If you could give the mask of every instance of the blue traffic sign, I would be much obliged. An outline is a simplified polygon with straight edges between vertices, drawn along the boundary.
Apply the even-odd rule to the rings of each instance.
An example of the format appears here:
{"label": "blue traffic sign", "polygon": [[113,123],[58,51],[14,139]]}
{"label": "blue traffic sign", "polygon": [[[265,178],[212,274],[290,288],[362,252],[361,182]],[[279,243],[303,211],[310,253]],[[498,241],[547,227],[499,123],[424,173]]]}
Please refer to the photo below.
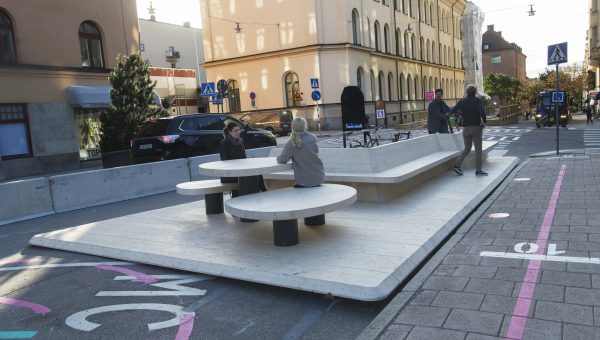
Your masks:
{"label": "blue traffic sign", "polygon": [[316,90],[315,89],[312,93],[311,98],[312,96],[313,101],[319,101],[321,99],[321,95],[320,91]]}
{"label": "blue traffic sign", "polygon": [[319,81],[318,78],[312,78],[310,79],[311,87],[312,89],[316,89],[320,87],[319,85]]}
{"label": "blue traffic sign", "polygon": [[548,65],[554,65],[564,63],[566,63],[568,59],[567,48],[567,42],[563,42],[565,43],[561,43],[548,46]]}
{"label": "blue traffic sign", "polygon": [[[557,102],[557,99],[558,99],[558,102],[561,103],[564,101],[564,92],[560,91],[558,92],[554,92],[552,94],[552,102]],[[557,97],[557,93],[558,93],[558,98]]]}
{"label": "blue traffic sign", "polygon": [[256,96],[255,92],[250,92],[249,97],[250,95],[251,100],[253,100],[257,97]]}
{"label": "blue traffic sign", "polygon": [[214,96],[215,94],[215,84],[214,82],[211,82],[207,83],[202,83],[201,86],[201,96]]}

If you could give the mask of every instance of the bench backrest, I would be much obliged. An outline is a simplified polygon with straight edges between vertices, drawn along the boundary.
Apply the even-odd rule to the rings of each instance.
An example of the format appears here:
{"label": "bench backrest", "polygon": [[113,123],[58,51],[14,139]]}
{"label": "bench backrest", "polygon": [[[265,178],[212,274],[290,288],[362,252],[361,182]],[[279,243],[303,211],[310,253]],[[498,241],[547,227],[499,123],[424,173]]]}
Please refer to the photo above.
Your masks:
{"label": "bench backrest", "polygon": [[[319,156],[323,162],[326,173],[377,173],[439,151],[457,151],[461,149],[458,143],[460,135],[444,134],[433,134],[419,137],[395,143],[391,143],[380,146],[367,149],[365,148],[319,148]],[[273,148],[270,152],[269,156],[276,156],[280,154],[281,148]]]}

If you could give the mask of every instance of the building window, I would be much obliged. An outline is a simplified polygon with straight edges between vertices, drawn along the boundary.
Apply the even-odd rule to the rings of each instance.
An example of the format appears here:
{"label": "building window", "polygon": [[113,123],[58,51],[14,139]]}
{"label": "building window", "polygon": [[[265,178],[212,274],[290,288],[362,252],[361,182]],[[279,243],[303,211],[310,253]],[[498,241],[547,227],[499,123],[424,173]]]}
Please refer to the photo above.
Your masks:
{"label": "building window", "polygon": [[377,99],[384,100],[385,96],[385,91],[384,76],[383,72],[380,71],[378,77],[378,84],[379,98]]}
{"label": "building window", "polygon": [[404,88],[405,88],[404,84],[405,80],[404,78],[404,74],[402,74],[400,75],[399,84],[399,99],[401,100],[405,100],[404,93]]}
{"label": "building window", "polygon": [[241,107],[239,89],[238,83],[235,79],[230,79],[228,82],[228,86],[227,91],[229,107],[230,112],[241,112]]}
{"label": "building window", "polygon": [[14,158],[31,157],[30,138],[26,104],[0,104],[0,158],[3,160]]}
{"label": "building window", "polygon": [[388,100],[391,101],[393,100],[393,83],[394,85],[393,76],[391,72],[388,75]]}
{"label": "building window", "polygon": [[14,35],[12,23],[7,15],[0,9],[0,64],[9,64],[16,63],[16,55],[14,41]]}
{"label": "building window", "polygon": [[374,101],[375,101],[376,95],[375,78],[374,72],[371,69],[370,74],[370,78],[371,84],[370,82],[371,88],[371,100]]}
{"label": "building window", "polygon": [[80,49],[82,61],[82,66],[87,67],[97,67],[99,68],[104,67],[101,36],[99,30],[93,23],[86,21],[79,26],[79,33]]}
{"label": "building window", "polygon": [[363,71],[362,67],[359,67],[357,70],[357,85],[362,92],[363,89]]}
{"label": "building window", "polygon": [[140,47],[139,50],[143,52],[145,51],[145,47],[144,43],[140,43]]}
{"label": "building window", "polygon": [[374,27],[375,45],[375,49],[376,51],[380,51],[380,26],[378,21],[375,21]]}
{"label": "building window", "polygon": [[412,82],[412,78],[411,75],[408,75],[407,80],[407,96],[408,100],[410,100],[414,99],[412,96],[413,90],[412,86],[413,86]]}
{"label": "building window", "polygon": [[491,63],[494,64],[500,64],[501,62],[501,56],[492,56],[491,59]]}
{"label": "building window", "polygon": [[490,44],[488,43],[484,43],[483,45],[483,49],[485,50],[489,50],[490,48]]}
{"label": "building window", "polygon": [[101,113],[106,111],[103,109],[93,109],[75,108],[74,110],[76,123],[78,128],[79,146],[79,150],[80,160],[84,161],[88,160],[99,159],[101,158],[100,140],[100,129],[101,123],[99,118]]}
{"label": "building window", "polygon": [[301,106],[301,99],[298,75],[294,72],[288,72],[285,76],[286,101],[287,107]]}
{"label": "building window", "polygon": [[385,23],[384,30],[384,47],[385,53],[389,53],[389,26],[386,24]]}
{"label": "building window", "polygon": [[357,45],[360,45],[360,22],[358,13],[356,9],[353,9],[352,14],[352,21],[353,43]]}

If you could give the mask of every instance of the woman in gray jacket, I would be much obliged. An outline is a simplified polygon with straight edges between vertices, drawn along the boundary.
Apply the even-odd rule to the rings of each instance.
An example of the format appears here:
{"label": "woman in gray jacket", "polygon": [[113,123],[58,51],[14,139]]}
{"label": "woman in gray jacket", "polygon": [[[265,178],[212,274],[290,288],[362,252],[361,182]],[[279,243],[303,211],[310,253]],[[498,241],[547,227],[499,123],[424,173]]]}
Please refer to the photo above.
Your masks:
{"label": "woman in gray jacket", "polygon": [[296,117],[291,124],[292,131],[290,140],[285,145],[281,153],[277,158],[278,163],[285,163],[292,159],[292,165],[296,184],[295,185],[296,188],[310,187],[318,186],[323,182],[325,177],[323,164],[318,155],[317,137],[307,131],[307,123],[305,119],[300,117]]}

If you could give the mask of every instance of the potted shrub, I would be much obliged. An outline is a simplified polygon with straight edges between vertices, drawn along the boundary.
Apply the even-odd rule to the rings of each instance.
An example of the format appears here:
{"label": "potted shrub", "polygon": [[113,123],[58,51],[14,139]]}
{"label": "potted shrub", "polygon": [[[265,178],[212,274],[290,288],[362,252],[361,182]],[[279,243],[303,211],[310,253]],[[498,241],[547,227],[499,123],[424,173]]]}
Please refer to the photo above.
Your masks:
{"label": "potted shrub", "polygon": [[130,142],[141,126],[147,121],[165,114],[167,111],[156,105],[153,92],[156,82],[151,81],[148,61],[142,58],[140,52],[125,56],[120,54],[117,58],[117,64],[108,77],[112,88],[110,92],[111,104],[110,108],[100,114],[100,146],[102,153],[103,168],[107,168],[131,164]]}

